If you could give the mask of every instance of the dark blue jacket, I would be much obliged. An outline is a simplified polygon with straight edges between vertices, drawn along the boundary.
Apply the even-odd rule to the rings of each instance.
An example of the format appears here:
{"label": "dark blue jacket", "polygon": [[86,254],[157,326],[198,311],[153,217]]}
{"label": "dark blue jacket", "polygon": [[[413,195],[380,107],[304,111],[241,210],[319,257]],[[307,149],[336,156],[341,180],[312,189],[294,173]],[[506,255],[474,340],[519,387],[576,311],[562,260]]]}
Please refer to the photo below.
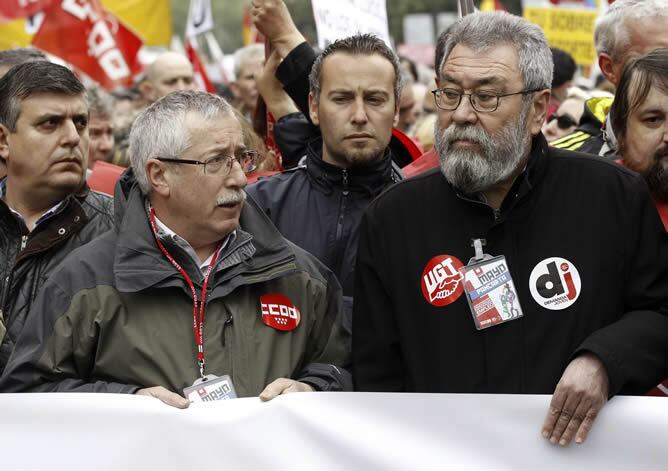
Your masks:
{"label": "dark blue jacket", "polygon": [[279,230],[286,238],[314,255],[337,275],[342,287],[346,309],[344,326],[350,329],[355,266],[359,226],[363,213],[372,200],[386,188],[402,178],[400,173],[388,155],[369,166],[344,169],[325,163],[321,157],[322,141],[317,139],[308,144],[305,163],[297,168],[260,180],[247,188],[248,194],[255,199]]}

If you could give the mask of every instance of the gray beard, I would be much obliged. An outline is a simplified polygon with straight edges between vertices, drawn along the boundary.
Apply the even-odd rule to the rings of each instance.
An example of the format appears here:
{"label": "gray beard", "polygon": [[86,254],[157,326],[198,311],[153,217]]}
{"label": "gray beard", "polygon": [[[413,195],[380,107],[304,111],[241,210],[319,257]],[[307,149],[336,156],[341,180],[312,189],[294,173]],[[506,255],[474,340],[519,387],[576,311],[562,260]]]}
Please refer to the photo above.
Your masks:
{"label": "gray beard", "polygon": [[[531,137],[527,130],[528,107],[523,107],[519,120],[510,123],[496,136],[491,136],[479,126],[473,125],[460,126],[453,123],[448,128],[441,130],[436,122],[435,129],[435,146],[439,156],[441,170],[447,181],[464,194],[473,194],[487,190],[497,183],[504,181],[511,177],[527,154],[531,145]],[[480,150],[453,147],[453,142],[458,139],[464,139],[477,143]]]}

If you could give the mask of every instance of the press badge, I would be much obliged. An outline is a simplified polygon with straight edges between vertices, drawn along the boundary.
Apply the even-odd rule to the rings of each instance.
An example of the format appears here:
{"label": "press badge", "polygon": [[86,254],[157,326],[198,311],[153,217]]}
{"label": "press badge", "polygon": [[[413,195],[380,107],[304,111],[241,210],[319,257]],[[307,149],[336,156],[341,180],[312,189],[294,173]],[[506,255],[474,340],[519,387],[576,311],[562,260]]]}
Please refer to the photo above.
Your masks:
{"label": "press badge", "polygon": [[221,377],[210,374],[196,380],[192,386],[183,389],[185,398],[193,402],[206,402],[233,399],[237,398],[235,390],[229,375],[225,375]]}
{"label": "press badge", "polygon": [[485,240],[477,239],[472,242],[476,253],[475,257],[471,258],[468,265],[459,269],[464,281],[464,289],[471,312],[477,329],[480,330],[519,318],[523,316],[516,289],[508,268],[507,262],[504,256],[493,257],[483,253],[482,248]]}

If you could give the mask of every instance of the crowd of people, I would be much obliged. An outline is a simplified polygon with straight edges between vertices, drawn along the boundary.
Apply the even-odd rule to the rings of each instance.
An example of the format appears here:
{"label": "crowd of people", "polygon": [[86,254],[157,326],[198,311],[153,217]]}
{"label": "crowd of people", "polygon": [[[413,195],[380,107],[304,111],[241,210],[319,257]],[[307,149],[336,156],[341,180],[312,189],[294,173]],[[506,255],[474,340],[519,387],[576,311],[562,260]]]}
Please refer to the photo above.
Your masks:
{"label": "crowd of people", "polygon": [[[158,56],[134,88],[110,93],[82,83],[71,71],[32,49],[0,51],[0,328],[0,392],[106,392],[150,395],[180,409],[199,399],[257,396],[267,401],[281,394],[309,391],[388,391],[457,393],[552,394],[541,432],[554,444],[583,443],[603,405],[615,394],[645,394],[668,376],[668,2],[664,0],[618,0],[598,19],[594,39],[601,71],[613,92],[581,88],[574,80],[576,64],[566,52],[550,48],[540,27],[502,11],[466,15],[439,36],[433,70],[426,75],[372,34],[356,34],[316,51],[298,31],[283,0],[252,0],[251,16],[269,46],[248,46],[235,53],[235,80],[215,94],[199,91],[188,58],[171,51]],[[87,179],[100,160],[127,168],[117,181],[113,197],[88,188]],[[265,109],[276,121],[267,125]]]}

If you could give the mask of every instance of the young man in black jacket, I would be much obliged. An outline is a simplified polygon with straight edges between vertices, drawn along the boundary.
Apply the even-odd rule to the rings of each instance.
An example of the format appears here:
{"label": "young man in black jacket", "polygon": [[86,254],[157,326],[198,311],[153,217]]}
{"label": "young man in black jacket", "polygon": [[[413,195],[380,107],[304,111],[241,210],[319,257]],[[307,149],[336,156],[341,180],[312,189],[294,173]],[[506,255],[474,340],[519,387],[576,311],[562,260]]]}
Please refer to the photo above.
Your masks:
{"label": "young man in black jacket", "polygon": [[363,212],[371,201],[383,190],[401,178],[400,173],[394,167],[388,146],[392,135],[392,127],[398,115],[398,106],[402,83],[398,58],[380,39],[370,35],[356,35],[333,43],[315,60],[310,77],[309,113],[312,121],[320,130],[321,136],[308,143],[305,164],[293,170],[260,181],[248,188],[248,193],[255,198],[285,237],[315,255],[336,274],[342,285],[347,307],[346,327],[350,328],[350,320],[358,228]]}
{"label": "young man in black jacket", "polygon": [[523,19],[499,12],[471,14],[456,22],[445,42],[445,55],[438,75],[436,144],[442,167],[394,186],[371,204],[360,227],[353,327],[353,374],[358,390],[383,391],[554,394],[541,433],[553,443],[583,442],[607,397],[620,393],[643,393],[667,376],[668,371],[668,240],[644,180],[636,174],[605,160],[548,147],[540,131],[548,105],[552,72],[551,52],[541,30]]}

